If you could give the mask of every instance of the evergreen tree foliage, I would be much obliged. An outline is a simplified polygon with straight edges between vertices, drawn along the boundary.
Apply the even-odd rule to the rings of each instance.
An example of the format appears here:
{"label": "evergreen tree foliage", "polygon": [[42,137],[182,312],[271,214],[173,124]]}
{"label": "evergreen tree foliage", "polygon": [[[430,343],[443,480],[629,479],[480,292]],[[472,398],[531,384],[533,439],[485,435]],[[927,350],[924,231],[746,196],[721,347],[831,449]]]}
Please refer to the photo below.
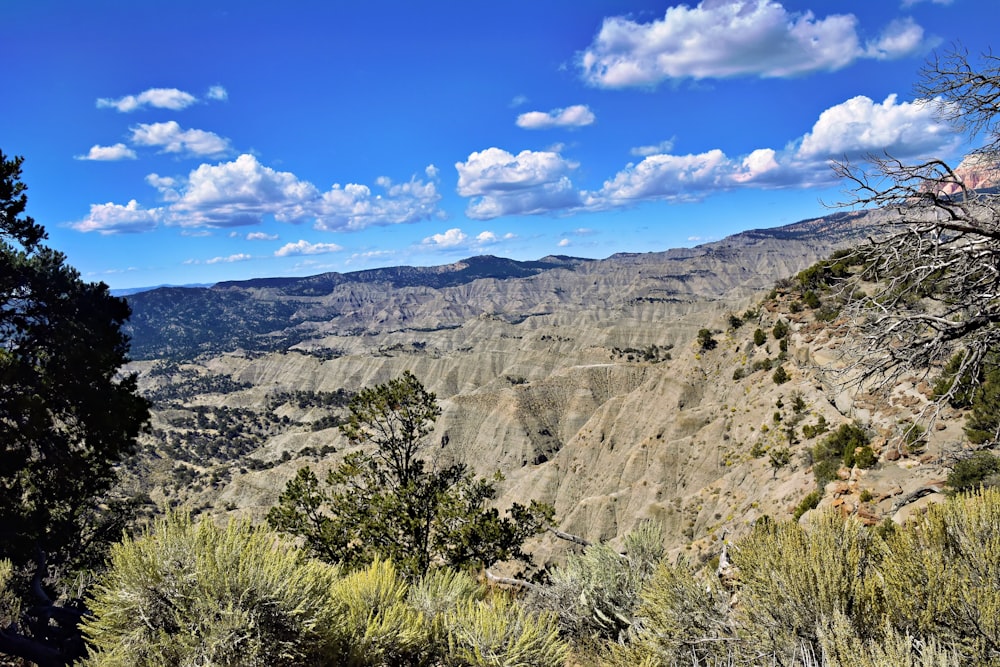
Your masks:
{"label": "evergreen tree foliage", "polygon": [[437,563],[474,571],[501,561],[515,560],[530,564],[530,557],[521,549],[526,539],[542,531],[552,518],[552,507],[533,501],[527,506],[515,502],[504,517],[490,504],[495,498],[498,475],[491,480],[475,477],[463,463],[431,470],[417,452],[440,412],[435,397],[411,373],[363,391],[351,399],[349,419],[340,427],[345,437],[364,449],[349,455],[322,483],[309,468],[301,469],[279,498],[279,503],[267,515],[272,528],[303,537],[311,550],[320,557],[355,569],[379,558],[392,560],[411,578],[420,577]]}
{"label": "evergreen tree foliage", "polygon": [[714,349],[718,344],[713,335],[712,331],[706,328],[703,328],[698,331],[697,340],[700,350],[705,351]]}
{"label": "evergreen tree foliage", "polygon": [[955,491],[967,491],[974,490],[982,486],[994,486],[1000,483],[1000,458],[988,452],[980,451],[974,453],[968,458],[956,462],[947,478],[947,485]]}
{"label": "evergreen tree foliage", "polygon": [[9,158],[0,151],[0,558],[8,558],[21,568],[43,550],[51,566],[74,565],[87,556],[84,547],[92,533],[95,499],[109,489],[115,478],[115,465],[133,452],[135,439],[148,418],[148,403],[137,394],[135,376],[119,376],[120,368],[127,362],[128,340],[121,330],[131,311],[125,301],[111,296],[105,283],[84,283],[76,270],[65,263],[65,255],[42,244],[46,237],[44,229],[25,213],[27,204],[26,187],[21,180],[22,157]]}
{"label": "evergreen tree foliage", "polygon": [[971,442],[976,444],[995,443],[1000,439],[1000,367],[992,366],[985,372],[982,381],[972,392],[971,411],[967,417],[964,429],[967,436]]}
{"label": "evergreen tree foliage", "polygon": [[43,665],[63,665],[78,657],[84,646],[77,627],[82,610],[76,605],[58,606],[44,587],[75,571],[93,567],[102,561],[107,544],[119,535],[134,503],[108,496],[116,478],[116,466],[134,451],[135,439],[148,419],[148,402],[137,394],[135,377],[119,373],[128,358],[128,338],[121,330],[131,311],[125,301],[111,296],[105,283],[85,283],[63,254],[43,244],[48,234],[27,214],[27,187],[21,180],[23,158],[9,158],[0,150],[0,559],[12,565],[5,595],[21,598],[20,612],[0,627],[0,651]]}

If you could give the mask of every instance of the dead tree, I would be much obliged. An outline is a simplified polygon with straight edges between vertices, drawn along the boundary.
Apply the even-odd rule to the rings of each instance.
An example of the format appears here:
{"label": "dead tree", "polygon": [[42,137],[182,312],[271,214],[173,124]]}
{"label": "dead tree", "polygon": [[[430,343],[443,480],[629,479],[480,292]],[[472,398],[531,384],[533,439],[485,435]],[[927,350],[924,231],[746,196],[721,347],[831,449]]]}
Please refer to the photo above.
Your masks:
{"label": "dead tree", "polygon": [[[848,185],[849,197],[842,205],[878,210],[885,221],[882,234],[855,250],[863,289],[850,300],[848,311],[857,330],[853,354],[858,360],[858,382],[890,388],[907,372],[931,372],[957,351],[963,353],[957,375],[975,382],[995,359],[993,352],[1000,350],[1000,200],[994,178],[986,181],[991,187],[976,188],[966,175],[938,158],[912,164],[887,155],[870,156],[864,165],[838,164],[835,169]],[[977,70],[964,52],[957,50],[926,65],[918,91],[928,97],[927,104],[935,104],[941,116],[974,135],[982,134],[985,140],[976,157],[976,171],[1000,174],[997,159],[1000,155],[1000,60],[988,53]]]}

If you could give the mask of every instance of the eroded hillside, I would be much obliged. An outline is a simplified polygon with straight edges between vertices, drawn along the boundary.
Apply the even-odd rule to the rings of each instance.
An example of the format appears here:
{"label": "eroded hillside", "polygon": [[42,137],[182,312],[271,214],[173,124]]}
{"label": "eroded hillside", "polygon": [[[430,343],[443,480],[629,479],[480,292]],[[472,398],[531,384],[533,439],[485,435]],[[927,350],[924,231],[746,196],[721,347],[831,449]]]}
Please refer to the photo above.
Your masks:
{"label": "eroded hillside", "polygon": [[[465,461],[482,475],[503,471],[501,504],[534,498],[554,504],[560,529],[595,540],[619,538],[645,517],[662,522],[673,546],[711,555],[724,531],[738,532],[762,515],[789,516],[816,487],[812,457],[823,419],[830,430],[855,419],[874,435],[875,468],[838,471],[840,477],[824,489],[823,499],[875,521],[893,514],[911,492],[943,480],[942,452],[961,441],[960,414],[944,412],[919,452],[898,445],[898,432],[923,406],[930,388],[916,379],[896,390],[892,404],[844,389],[835,370],[843,330],[831,297],[818,307],[803,306],[801,292],[777,292],[761,302],[777,278],[789,276],[864,236],[877,221],[869,215],[841,215],[771,230],[749,232],[698,248],[590,261],[551,258],[522,269],[503,263],[507,277],[483,277],[466,264],[400,273],[405,281],[388,274],[251,282],[198,291],[196,302],[172,291],[135,296],[136,344],[151,359],[135,362],[145,392],[155,400],[153,430],[144,443],[146,455],[134,481],[159,504],[190,504],[214,512],[237,512],[261,518],[299,466],[325,469],[337,462],[347,446],[335,426],[351,393],[411,370],[440,400],[444,410],[424,454],[435,462]],[[535,549],[545,559],[565,545],[547,537]],[[159,317],[162,337],[143,338],[143,329]],[[780,365],[789,379],[778,385],[774,374]],[[775,339],[777,323],[787,324],[787,334]],[[706,344],[702,328],[709,330],[716,345]]]}

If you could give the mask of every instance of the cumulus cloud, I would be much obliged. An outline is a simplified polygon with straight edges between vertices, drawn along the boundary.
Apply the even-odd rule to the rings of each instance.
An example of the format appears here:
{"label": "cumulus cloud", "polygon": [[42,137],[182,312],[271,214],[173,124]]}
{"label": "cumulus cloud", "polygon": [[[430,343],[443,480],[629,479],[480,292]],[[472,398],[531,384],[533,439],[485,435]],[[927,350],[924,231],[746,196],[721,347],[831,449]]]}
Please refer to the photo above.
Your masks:
{"label": "cumulus cloud", "polygon": [[232,161],[215,165],[203,164],[190,173],[179,197],[171,206],[174,222],[183,226],[228,227],[257,224],[268,214],[281,221],[296,222],[306,219],[320,197],[319,192],[310,182],[299,180],[293,173],[276,171],[263,165],[253,155],[245,154]]}
{"label": "cumulus cloud", "polygon": [[571,246],[571,241],[567,238],[562,238],[557,244],[557,246],[562,248]]}
{"label": "cumulus cloud", "polygon": [[682,202],[700,199],[712,192],[748,187],[763,188],[809,187],[832,184],[835,177],[830,167],[832,160],[860,160],[869,154],[886,152],[901,159],[916,159],[948,153],[957,146],[960,138],[952,128],[938,119],[938,102],[898,102],[896,95],[889,95],[881,104],[861,95],[824,110],[809,131],[780,150],[759,148],[742,157],[730,157],[717,149],[694,155],[653,154],[636,164],[630,164],[603,185],[600,190],[583,194],[586,207],[596,209],[624,206],[637,201],[658,200]]}
{"label": "cumulus cloud", "polygon": [[[316,228],[329,231],[357,230],[372,226],[412,223],[438,216],[439,211],[437,205],[440,199],[434,180],[426,182],[413,178],[407,182],[397,184],[382,176],[376,183],[386,194],[376,194],[367,186],[359,184],[334,184],[332,188],[323,194],[316,209]],[[431,166],[425,171],[432,180],[437,177],[437,169]]]}
{"label": "cumulus cloud", "polygon": [[210,87],[206,94],[206,99],[217,101],[223,101],[228,99],[228,92],[222,85],[215,85]]}
{"label": "cumulus cloud", "polygon": [[175,120],[157,123],[140,124],[132,128],[131,142],[136,145],[160,147],[164,153],[176,153],[191,156],[210,156],[223,154],[230,151],[229,141],[211,132],[195,129],[183,130]]}
{"label": "cumulus cloud", "polygon": [[340,246],[333,243],[311,243],[304,240],[300,240],[294,243],[289,243],[275,251],[274,255],[278,257],[296,256],[303,255],[317,255],[338,252],[344,249]]}
{"label": "cumulus cloud", "polygon": [[812,129],[802,137],[797,153],[799,159],[856,159],[872,152],[886,152],[900,159],[943,153],[953,148],[958,138],[950,126],[939,119],[939,102],[897,102],[896,94],[891,94],[880,104],[864,96],[857,96],[822,112]]}
{"label": "cumulus cloud", "polygon": [[130,159],[136,159],[136,153],[121,142],[110,146],[104,146],[96,145],[92,146],[86,155],[82,155],[74,156],[74,159],[80,160],[97,161],[114,161]]}
{"label": "cumulus cloud", "polygon": [[[376,180],[377,191],[360,184],[335,185],[325,192],[290,172],[277,171],[262,164],[253,155],[245,154],[231,161],[214,164],[203,164],[190,172],[186,178],[165,177],[154,173],[146,177],[147,183],[157,189],[166,205],[157,215],[162,222],[187,228],[229,228],[260,224],[268,215],[281,222],[296,223],[312,221],[315,228],[323,230],[354,230],[373,225],[387,225],[414,222],[441,216],[437,205],[440,198],[435,182],[426,182],[413,177],[410,181],[398,184],[385,177]],[[83,221],[81,230],[91,231],[94,225]],[[430,165],[425,172],[436,175],[437,169]]]}
{"label": "cumulus cloud", "polygon": [[469,237],[458,228],[452,228],[443,233],[435,234],[423,239],[422,244],[428,246],[439,248],[452,248],[465,246]]}
{"label": "cumulus cloud", "polygon": [[706,0],[695,7],[680,5],[668,8],[662,19],[641,23],[625,17],[607,17],[593,42],[580,56],[579,62],[583,78],[592,85],[603,87],[653,86],[666,79],[698,79],[742,76],[787,77],[818,71],[837,71],[860,58],[893,58],[915,53],[923,41],[923,30],[911,21],[891,24],[876,42],[863,47],[858,34],[856,17],[850,14],[835,14],[819,19],[812,12],[790,13],[776,0],[726,0],[711,2]]}
{"label": "cumulus cloud", "polygon": [[271,241],[276,240],[280,237],[276,234],[270,234],[262,232],[251,232],[246,235],[246,240],[255,241]]}
{"label": "cumulus cloud", "polygon": [[581,127],[593,124],[596,120],[595,116],[586,105],[574,105],[569,107],[552,110],[548,112],[533,111],[520,114],[516,121],[517,126],[526,129],[547,129],[557,127]]}
{"label": "cumulus cloud", "polygon": [[96,232],[104,235],[145,232],[156,228],[162,214],[162,209],[144,209],[133,199],[125,205],[110,203],[90,205],[90,214],[81,221],[71,224],[72,228],[82,232]]}
{"label": "cumulus cloud", "polygon": [[639,200],[660,199],[682,201],[697,198],[697,193],[717,189],[724,185],[726,175],[732,164],[720,149],[714,149],[701,154],[677,155],[660,154],[648,156],[637,164],[629,164],[613,178],[605,182],[601,190],[588,199],[588,204],[597,208],[622,205]]}
{"label": "cumulus cloud", "polygon": [[119,98],[99,98],[96,103],[98,108],[113,108],[123,113],[132,112],[147,107],[167,109],[176,111],[181,110],[197,102],[197,98],[193,95],[175,88],[152,88],[136,95],[129,95]]}
{"label": "cumulus cloud", "polygon": [[579,204],[579,194],[574,188],[567,174],[578,166],[552,151],[523,151],[516,156],[496,147],[471,153],[466,161],[455,164],[459,175],[457,191],[461,196],[473,198],[465,212],[469,218],[484,220],[506,215],[537,214],[571,207]]}

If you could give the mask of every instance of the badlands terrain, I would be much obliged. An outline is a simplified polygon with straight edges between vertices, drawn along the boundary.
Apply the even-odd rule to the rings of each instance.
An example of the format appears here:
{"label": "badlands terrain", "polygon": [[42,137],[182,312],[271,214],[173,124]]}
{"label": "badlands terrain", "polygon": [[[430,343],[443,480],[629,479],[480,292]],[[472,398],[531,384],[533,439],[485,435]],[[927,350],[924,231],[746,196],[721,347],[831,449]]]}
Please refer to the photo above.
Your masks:
{"label": "badlands terrain", "polygon": [[[802,306],[802,293],[789,278],[840,248],[855,246],[878,230],[879,213],[842,213],[774,229],[750,231],[698,247],[593,260],[550,256],[531,263],[484,256],[432,268],[399,267],[350,273],[223,283],[210,288],[163,288],[131,296],[134,364],[143,392],[154,401],[153,421],[129,484],[159,506],[185,504],[216,515],[239,514],[261,519],[293,474],[304,464],[323,471],[336,463],[348,447],[335,426],[351,393],[411,371],[438,397],[444,412],[426,443],[424,457],[435,463],[465,462],[481,475],[503,472],[499,504],[535,499],[555,505],[557,529],[593,540],[618,540],[644,518],[662,523],[672,550],[691,550],[706,559],[717,553],[723,535],[739,534],[761,516],[789,517],[816,487],[811,454],[824,420],[830,429],[856,421],[871,433],[878,463],[868,470],[841,468],[838,478],[821,489],[821,505],[834,505],[871,523],[902,515],[936,499],[950,457],[962,444],[962,415],[951,409],[940,414],[922,442],[906,444],[901,435],[928,403],[928,378],[912,377],[884,397],[844,385],[842,347],[846,330],[831,296],[824,296],[825,311]],[[540,561],[557,559],[568,543],[548,535],[533,546]],[[784,340],[773,335],[779,321],[788,327]],[[789,379],[779,384],[774,377],[779,365]],[[762,345],[753,341],[758,328],[767,335]],[[715,343],[704,345],[704,328]]]}

